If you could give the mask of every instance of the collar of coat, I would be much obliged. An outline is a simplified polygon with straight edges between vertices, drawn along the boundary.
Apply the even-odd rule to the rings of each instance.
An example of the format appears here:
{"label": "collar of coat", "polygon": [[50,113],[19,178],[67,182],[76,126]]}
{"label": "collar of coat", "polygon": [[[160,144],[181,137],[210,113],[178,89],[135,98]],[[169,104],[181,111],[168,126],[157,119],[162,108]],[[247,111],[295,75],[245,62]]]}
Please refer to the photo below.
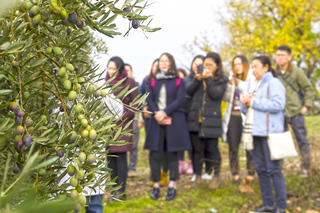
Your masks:
{"label": "collar of coat", "polygon": [[[287,73],[292,71],[293,70],[293,66],[292,62],[289,62],[289,64],[285,72]],[[279,74],[280,70],[281,71],[278,65],[277,64],[276,69],[277,74]]]}

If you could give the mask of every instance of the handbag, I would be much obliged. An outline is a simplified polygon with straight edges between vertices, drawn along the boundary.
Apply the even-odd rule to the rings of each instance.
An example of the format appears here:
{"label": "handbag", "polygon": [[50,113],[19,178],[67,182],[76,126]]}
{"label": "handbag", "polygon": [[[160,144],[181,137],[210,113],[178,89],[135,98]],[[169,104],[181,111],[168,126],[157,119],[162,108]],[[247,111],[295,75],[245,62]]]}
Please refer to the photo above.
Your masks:
{"label": "handbag", "polygon": [[[291,132],[287,129],[285,132],[281,133],[268,133],[269,115],[268,111],[267,113],[267,139],[268,145],[270,152],[270,156],[271,160],[280,160],[286,158],[294,157],[298,156],[292,136]],[[269,87],[267,97],[269,98]]]}

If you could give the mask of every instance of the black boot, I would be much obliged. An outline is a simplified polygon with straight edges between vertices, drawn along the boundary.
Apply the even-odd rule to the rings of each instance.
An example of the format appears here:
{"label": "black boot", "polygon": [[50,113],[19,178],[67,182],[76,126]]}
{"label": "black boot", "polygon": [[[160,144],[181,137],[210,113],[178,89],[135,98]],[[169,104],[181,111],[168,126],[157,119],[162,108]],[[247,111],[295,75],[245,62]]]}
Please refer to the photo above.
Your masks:
{"label": "black boot", "polygon": [[250,213],[268,213],[268,212],[272,213],[274,209],[273,206],[262,206],[258,207],[255,211],[251,211]]}
{"label": "black boot", "polygon": [[160,192],[160,188],[153,187],[153,189],[151,193],[151,199],[156,200],[160,199],[159,198]]}
{"label": "black boot", "polygon": [[169,187],[167,192],[166,199],[167,201],[172,200],[175,198],[176,194],[176,189],[171,187]]}

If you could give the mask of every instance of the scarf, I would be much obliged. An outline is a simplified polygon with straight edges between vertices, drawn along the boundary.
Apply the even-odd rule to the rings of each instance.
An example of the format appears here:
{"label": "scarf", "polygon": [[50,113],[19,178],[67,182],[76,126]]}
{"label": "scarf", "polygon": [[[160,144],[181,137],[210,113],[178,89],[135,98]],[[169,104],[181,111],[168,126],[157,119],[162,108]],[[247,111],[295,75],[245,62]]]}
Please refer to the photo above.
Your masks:
{"label": "scarf", "polygon": [[170,79],[177,78],[177,77],[174,71],[170,70],[161,70],[156,74],[155,79]]}
{"label": "scarf", "polygon": [[[254,116],[254,109],[250,106],[247,111],[246,116],[245,124],[243,128],[242,139],[242,147],[247,150],[252,150],[254,149],[253,140],[252,131]],[[256,91],[259,86],[261,81],[255,80],[253,83],[252,87],[251,87],[249,92],[254,96]]]}

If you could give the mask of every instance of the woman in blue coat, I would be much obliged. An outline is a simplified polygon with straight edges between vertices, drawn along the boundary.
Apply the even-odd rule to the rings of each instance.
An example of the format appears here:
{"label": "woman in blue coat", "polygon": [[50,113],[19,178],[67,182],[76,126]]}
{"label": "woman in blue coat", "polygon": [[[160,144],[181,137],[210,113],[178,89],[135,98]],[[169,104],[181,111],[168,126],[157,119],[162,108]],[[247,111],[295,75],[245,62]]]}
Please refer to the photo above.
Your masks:
{"label": "woman in blue coat", "polygon": [[[270,158],[270,152],[267,141],[267,137],[268,133],[280,133],[284,132],[284,110],[286,101],[285,96],[286,91],[283,85],[277,77],[276,79],[276,74],[271,67],[271,63],[268,57],[264,56],[258,56],[253,59],[252,64],[253,73],[256,79],[255,81],[249,83],[248,88],[249,95],[244,95],[241,99],[241,111],[246,114],[246,133],[251,132],[253,139],[253,159],[257,173],[259,178],[260,188],[264,204],[251,213],[261,212],[285,213],[286,203],[286,189],[285,182],[281,167],[280,160],[276,160],[272,161]],[[274,204],[273,187],[275,190],[275,206]]]}
{"label": "woman in blue coat", "polygon": [[189,150],[191,149],[191,144],[188,132],[184,111],[182,107],[185,97],[185,88],[184,81],[178,78],[178,74],[173,56],[168,53],[163,53],[159,59],[159,64],[156,76],[148,85],[148,90],[150,93],[147,99],[148,106],[149,111],[153,112],[149,121],[145,146],[145,149],[149,149],[151,153],[151,160],[152,178],[154,182],[151,198],[155,200],[159,199],[160,190],[159,185],[162,161],[165,156],[169,163],[169,168],[170,178],[166,200],[171,200],[175,198],[176,194],[175,181],[179,179],[178,162],[178,151]]}

